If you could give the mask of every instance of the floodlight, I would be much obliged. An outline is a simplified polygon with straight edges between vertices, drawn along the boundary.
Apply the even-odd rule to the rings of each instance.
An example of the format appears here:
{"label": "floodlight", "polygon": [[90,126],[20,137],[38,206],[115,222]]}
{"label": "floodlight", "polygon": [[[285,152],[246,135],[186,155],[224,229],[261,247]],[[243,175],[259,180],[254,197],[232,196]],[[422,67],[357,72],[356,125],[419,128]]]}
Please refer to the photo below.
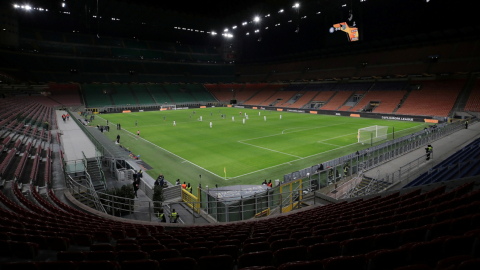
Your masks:
{"label": "floodlight", "polygon": [[321,14],[321,12],[317,12],[316,14]]}
{"label": "floodlight", "polygon": [[260,20],[260,19],[257,15],[254,19],[255,22],[259,22]]}
{"label": "floodlight", "polygon": [[299,8],[300,4],[299,3],[295,3],[294,6],[291,7],[295,8]]}
{"label": "floodlight", "polygon": [[256,28],[255,33],[258,33],[259,31],[259,29],[257,29]]}
{"label": "floodlight", "polygon": [[238,27],[236,25],[232,27],[232,29],[236,29]]}
{"label": "floodlight", "polygon": [[31,6],[27,5],[25,6],[25,10],[31,10],[32,9]]}
{"label": "floodlight", "polygon": [[278,13],[283,13],[284,11],[282,8],[281,11],[280,9]]}
{"label": "floodlight", "polygon": [[63,7],[67,6],[66,5],[63,1],[62,6]]}
{"label": "floodlight", "polygon": [[229,31],[227,27],[226,29],[225,27],[224,32],[228,32]]}
{"label": "floodlight", "polygon": [[246,35],[249,35],[249,32],[247,32]]}
{"label": "floodlight", "polygon": [[242,25],[247,25],[247,22],[243,22]]}
{"label": "floodlight", "polygon": [[14,8],[20,8],[20,6],[15,4],[14,5],[13,4]]}
{"label": "floodlight", "polygon": [[268,29],[268,27],[264,28],[267,29]]}

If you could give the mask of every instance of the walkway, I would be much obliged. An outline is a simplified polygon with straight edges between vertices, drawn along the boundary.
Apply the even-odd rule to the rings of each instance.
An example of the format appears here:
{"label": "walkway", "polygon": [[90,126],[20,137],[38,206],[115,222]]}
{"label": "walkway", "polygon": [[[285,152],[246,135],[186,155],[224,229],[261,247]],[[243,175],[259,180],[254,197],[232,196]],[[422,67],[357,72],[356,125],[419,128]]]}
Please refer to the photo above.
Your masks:
{"label": "walkway", "polygon": [[[408,179],[399,185],[394,186],[394,190],[402,187],[410,181],[414,179],[419,175],[427,171],[467,145],[474,140],[480,137],[480,123],[477,123],[470,125],[468,130],[464,129],[449,135],[432,143],[433,151],[433,159],[423,165]],[[420,157],[426,153],[424,148],[421,148],[374,168],[364,173],[365,176],[373,178],[376,177],[377,171],[380,170],[380,178],[384,177],[387,174],[389,174],[399,170],[401,166],[403,166],[412,161]]]}
{"label": "walkway", "polygon": [[63,122],[62,115],[67,112],[64,111],[56,110],[58,128],[62,133],[61,140],[64,151],[65,160],[67,161],[80,160],[84,158],[82,152],[84,152],[86,158],[95,158],[95,146],[76,123],[73,119],[68,120],[65,122]]}

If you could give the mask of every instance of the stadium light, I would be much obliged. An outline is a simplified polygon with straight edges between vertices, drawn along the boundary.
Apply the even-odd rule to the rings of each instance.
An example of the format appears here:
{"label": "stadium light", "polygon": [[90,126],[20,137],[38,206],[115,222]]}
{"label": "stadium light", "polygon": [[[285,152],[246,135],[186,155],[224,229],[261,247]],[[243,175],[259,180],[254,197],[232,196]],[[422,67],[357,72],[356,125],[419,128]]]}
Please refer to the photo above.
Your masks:
{"label": "stadium light", "polygon": [[270,28],[268,27],[264,28],[266,29]]}
{"label": "stadium light", "polygon": [[249,32],[247,32],[246,34],[248,37],[249,33]]}
{"label": "stadium light", "polygon": [[260,20],[260,19],[257,15],[254,19],[254,21],[258,23]]}
{"label": "stadium light", "polygon": [[282,8],[281,11],[280,9],[278,13],[283,13],[284,11]]}
{"label": "stadium light", "polygon": [[14,8],[20,8],[20,6],[15,4],[14,5],[13,4]]}
{"label": "stadium light", "polygon": [[297,10],[300,6],[300,4],[299,3],[295,3],[293,7],[292,5],[292,8],[297,8]]}
{"label": "stadium light", "polygon": [[257,29],[256,28],[255,33],[258,33],[259,31],[259,29]]}
{"label": "stadium light", "polygon": [[232,29],[236,29],[238,27],[236,25],[232,27]]}
{"label": "stadium light", "polygon": [[228,32],[229,31],[227,27],[226,29],[225,27],[224,32]]}
{"label": "stadium light", "polygon": [[67,5],[63,2],[62,5],[63,8]]}
{"label": "stadium light", "polygon": [[32,9],[31,6],[27,5],[23,7],[25,8],[23,9],[27,10],[31,10]]}
{"label": "stadium light", "polygon": [[247,22],[243,22],[242,25],[247,25]]}
{"label": "stadium light", "polygon": [[317,12],[316,14],[321,14],[321,12]]}
{"label": "stadium light", "polygon": [[265,17],[270,17],[270,14],[266,14],[268,15],[265,15]]}

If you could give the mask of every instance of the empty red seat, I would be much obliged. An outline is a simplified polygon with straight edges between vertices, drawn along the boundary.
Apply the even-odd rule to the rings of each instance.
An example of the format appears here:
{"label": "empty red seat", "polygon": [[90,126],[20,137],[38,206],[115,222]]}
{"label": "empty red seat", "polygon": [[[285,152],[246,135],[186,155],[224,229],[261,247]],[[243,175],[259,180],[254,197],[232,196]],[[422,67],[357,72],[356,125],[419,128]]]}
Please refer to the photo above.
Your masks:
{"label": "empty red seat", "polygon": [[288,239],[290,238],[290,234],[276,234],[278,235],[273,235],[268,238],[267,241],[269,243],[271,243],[278,240],[284,239]]}
{"label": "empty red seat", "polygon": [[37,244],[29,242],[20,242],[10,241],[10,243],[11,249],[14,255],[20,258],[28,259],[32,259],[36,257],[38,255],[39,249]]}
{"label": "empty red seat", "polygon": [[94,244],[90,246],[90,251],[115,251],[115,247],[113,245],[107,244]]}
{"label": "empty red seat", "polygon": [[234,259],[232,260],[236,261],[238,257],[239,249],[237,246],[232,245],[228,245],[226,246],[217,246],[213,247],[211,251],[212,255],[229,255]]}
{"label": "empty red seat", "polygon": [[375,249],[385,249],[396,248],[399,246],[399,242],[402,231],[397,232],[380,234],[375,236],[374,245]]}
{"label": "empty red seat", "polygon": [[195,242],[193,245],[193,247],[205,247],[209,249],[209,250],[213,248],[213,247],[217,245],[215,242],[210,241],[207,241],[203,242]]}
{"label": "empty red seat", "polygon": [[270,247],[268,243],[266,242],[261,242],[257,243],[253,243],[244,245],[242,249],[242,253],[249,253],[253,252],[264,251],[269,250]]}
{"label": "empty red seat", "polygon": [[174,258],[170,259],[165,259],[160,261],[160,265],[161,269],[166,269],[191,270],[195,270],[196,266],[196,262],[194,259],[190,258]]}
{"label": "empty red seat", "polygon": [[341,243],[342,249],[342,255],[350,255],[348,256],[364,254],[372,250],[375,237],[373,236],[369,236],[367,237],[359,238],[346,240]]}
{"label": "empty red seat", "polygon": [[468,255],[473,254],[476,237],[474,236],[459,236],[455,237],[446,238],[443,244],[443,252],[449,256],[464,255]]}
{"label": "empty red seat", "polygon": [[46,239],[48,244],[52,250],[59,251],[66,251],[70,246],[70,240],[66,238],[62,237],[47,237]]}
{"label": "empty red seat", "polygon": [[156,243],[157,244],[142,244],[140,249],[145,252],[149,253],[154,250],[158,250],[165,249],[165,246],[164,246],[160,244]]}
{"label": "empty red seat", "polygon": [[159,262],[158,262],[154,260],[135,260],[133,261],[125,261],[121,263],[121,269],[124,270],[136,270],[140,269],[145,270],[157,270],[159,266]]}
{"label": "empty red seat", "polygon": [[281,270],[318,270],[323,268],[323,265],[321,261],[309,261],[307,262],[301,261],[297,262],[291,262],[282,264],[281,266],[276,269]]}
{"label": "empty red seat", "polygon": [[238,259],[238,269],[255,266],[271,266],[272,264],[272,260],[273,256],[272,252],[268,251],[262,251],[258,252],[254,252],[241,255]]}
{"label": "empty red seat", "polygon": [[140,246],[135,244],[117,244],[115,248],[116,248],[117,251],[133,251],[140,250]]}
{"label": "empty red seat", "polygon": [[57,253],[57,260],[60,261],[81,261],[85,260],[86,256],[85,252],[75,251],[62,251]]}
{"label": "empty red seat", "polygon": [[81,246],[88,246],[88,247],[92,245],[93,243],[93,238],[91,235],[85,234],[73,234],[73,238],[76,245]]}
{"label": "empty red seat", "polygon": [[176,258],[180,256],[180,252],[176,250],[172,249],[164,249],[162,250],[156,250],[151,252],[150,254],[150,258],[160,262],[161,260],[166,259]]}
{"label": "empty red seat", "polygon": [[296,239],[282,239],[272,242],[270,245],[270,249],[274,252],[282,248],[291,247],[297,246],[297,242]]}
{"label": "empty red seat", "polygon": [[313,245],[307,248],[308,252],[309,260],[322,260],[326,258],[337,256],[340,256],[340,246],[339,242],[332,242],[328,243],[322,243]]}
{"label": "empty red seat", "polygon": [[457,270],[476,270],[480,269],[480,259],[472,259],[474,260],[469,260],[462,263],[457,267]]}
{"label": "empty red seat", "polygon": [[422,243],[414,244],[410,249],[410,262],[413,264],[426,264],[432,267],[434,267],[439,259],[441,259],[442,253],[443,244],[443,240],[438,240]]}
{"label": "empty red seat", "polygon": [[18,269],[25,270],[38,270],[38,265],[33,262],[9,262],[11,263],[6,263],[2,264],[2,270],[20,270]]}
{"label": "empty red seat", "polygon": [[[174,249],[180,251],[186,248],[192,247],[191,246],[191,245],[187,243],[171,243],[173,244],[169,244],[165,246],[169,249]],[[201,242],[196,242],[199,243],[203,243]]]}
{"label": "empty red seat", "polygon": [[194,247],[190,248],[186,248],[182,250],[180,252],[183,257],[187,257],[195,259],[197,262],[200,257],[206,256],[209,254],[209,250],[207,248],[203,247]]}
{"label": "empty red seat", "polygon": [[436,269],[439,270],[456,269],[457,266],[466,261],[474,259],[474,257],[469,255],[462,255],[458,256],[455,256],[441,260],[437,263]]}
{"label": "empty red seat", "polygon": [[216,255],[212,256],[204,256],[198,259],[199,270],[225,270],[232,269],[233,265],[233,259],[231,256],[227,255]]}
{"label": "empty red seat", "polygon": [[[373,257],[371,258],[369,268],[373,270],[388,270],[393,269],[404,266],[407,262],[409,252],[409,248],[398,248],[400,249],[382,250],[371,253],[374,253]],[[367,253],[367,257],[369,256]]]}
{"label": "empty red seat", "polygon": [[297,246],[295,247],[290,247],[282,248],[274,252],[273,256],[274,258],[274,265],[277,267],[284,263],[298,261],[302,261],[306,260],[307,256],[307,248],[303,246]]}
{"label": "empty red seat", "polygon": [[110,231],[112,235],[112,236],[115,240],[124,239],[126,238],[126,232],[123,230],[112,230]]}
{"label": "empty red seat", "polygon": [[74,262],[70,261],[53,261],[49,262],[41,262],[37,263],[38,269],[41,270],[75,270],[77,269],[77,265]]}
{"label": "empty red seat", "polygon": [[322,236],[308,236],[310,237],[305,237],[300,239],[297,241],[298,245],[302,245],[308,247],[315,244],[322,243],[324,242],[324,237]]}
{"label": "empty red seat", "polygon": [[118,262],[112,261],[108,261],[105,260],[101,261],[90,261],[80,262],[77,264],[78,268],[78,270],[94,270],[92,269],[98,270],[96,269],[103,270],[119,270],[120,266]]}
{"label": "empty red seat", "polygon": [[354,269],[363,269],[365,264],[365,259],[364,255],[359,255],[355,256],[343,256],[330,258],[323,261],[324,266],[324,270],[333,270]]}
{"label": "empty red seat", "polygon": [[86,259],[90,261],[105,261],[103,260],[111,261],[115,261],[117,260],[117,256],[116,252],[110,251],[91,251],[86,254]]}
{"label": "empty red seat", "polygon": [[140,251],[119,251],[117,254],[119,263],[120,262],[134,260],[143,260],[148,258],[148,254],[146,252]]}
{"label": "empty red seat", "polygon": [[103,231],[95,231],[94,234],[94,238],[97,242],[104,243],[110,243],[112,239],[112,233]]}
{"label": "empty red seat", "polygon": [[267,238],[263,237],[252,237],[254,238],[249,238],[244,241],[243,243],[244,245],[249,244],[263,242],[267,242]]}

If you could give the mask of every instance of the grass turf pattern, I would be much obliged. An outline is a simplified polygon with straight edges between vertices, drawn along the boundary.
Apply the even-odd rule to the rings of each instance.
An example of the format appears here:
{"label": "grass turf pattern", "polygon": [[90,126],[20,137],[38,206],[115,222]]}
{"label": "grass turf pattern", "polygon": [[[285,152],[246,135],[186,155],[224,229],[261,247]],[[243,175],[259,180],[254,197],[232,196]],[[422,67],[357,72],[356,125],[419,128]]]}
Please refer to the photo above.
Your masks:
{"label": "grass turf pattern", "polygon": [[[264,179],[284,179],[282,175],[369,147],[356,142],[358,129],[375,125],[389,126],[388,140],[392,138],[393,126],[397,138],[422,129],[426,124],[415,122],[387,121],[387,120],[333,116],[233,108],[217,108],[194,109],[171,111],[156,111],[99,115],[91,126],[105,125],[108,118],[111,126],[111,133],[104,133],[114,141],[118,133],[121,137],[120,143],[129,149],[155,169],[147,171],[154,179],[161,172],[172,184],[178,178],[182,181],[196,185],[201,181],[203,187],[218,185],[260,184]],[[115,128],[115,123],[121,123],[123,130],[118,132]],[[249,119],[243,124],[244,113],[248,114]],[[136,139],[137,130],[140,130],[140,139]],[[198,121],[201,115],[204,121]],[[135,128],[135,120],[139,124]],[[210,121],[214,127],[210,129]],[[223,120],[220,114],[224,114]],[[176,120],[176,126],[172,125]]]}

